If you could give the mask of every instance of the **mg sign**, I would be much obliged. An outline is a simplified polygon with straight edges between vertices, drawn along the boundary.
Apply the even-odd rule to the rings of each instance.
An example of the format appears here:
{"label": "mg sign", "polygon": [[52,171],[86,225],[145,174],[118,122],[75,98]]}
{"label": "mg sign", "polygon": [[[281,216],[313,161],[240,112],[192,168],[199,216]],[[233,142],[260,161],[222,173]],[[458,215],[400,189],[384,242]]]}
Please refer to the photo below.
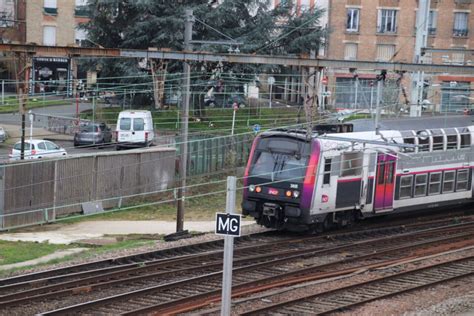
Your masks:
{"label": "mg sign", "polygon": [[241,224],[241,215],[230,214],[226,213],[216,213],[216,224],[215,235],[221,235],[240,236]]}

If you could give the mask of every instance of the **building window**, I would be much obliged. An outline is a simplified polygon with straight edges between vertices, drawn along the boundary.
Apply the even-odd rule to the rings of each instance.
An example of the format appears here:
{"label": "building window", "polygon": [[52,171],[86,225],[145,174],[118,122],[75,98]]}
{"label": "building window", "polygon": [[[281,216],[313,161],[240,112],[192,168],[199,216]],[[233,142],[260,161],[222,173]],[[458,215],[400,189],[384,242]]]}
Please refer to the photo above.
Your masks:
{"label": "building window", "polygon": [[444,172],[443,183],[443,189],[442,193],[449,193],[454,191],[455,172],[456,171],[446,171]]}
{"label": "building window", "polygon": [[382,9],[378,11],[377,30],[378,33],[396,33],[397,29],[397,10],[394,10]]}
{"label": "building window", "polygon": [[415,177],[415,195],[416,197],[420,196],[424,196],[426,195],[427,179],[427,174],[417,174]]}
{"label": "building window", "polygon": [[357,56],[358,44],[354,43],[346,43],[345,46],[344,60],[356,60],[357,58]]}
{"label": "building window", "polygon": [[56,44],[56,27],[54,26],[44,26],[43,29],[43,45],[48,46],[55,46]]}
{"label": "building window", "polygon": [[57,0],[44,0],[44,13],[52,15],[56,15],[57,13]]}
{"label": "building window", "polygon": [[457,191],[463,191],[468,190],[468,179],[469,173],[468,175],[469,170],[467,169],[457,170],[456,192]]}
{"label": "building window", "polygon": [[88,0],[75,0],[75,16],[88,17],[89,15],[89,13],[87,3]]}
{"label": "building window", "polygon": [[79,46],[84,47],[88,46],[86,45],[87,39],[87,33],[84,29],[76,28],[75,31],[75,43]]}
{"label": "building window", "polygon": [[331,167],[332,159],[325,159],[324,169],[323,180],[323,184],[330,184]]}
{"label": "building window", "polygon": [[351,32],[358,32],[359,30],[359,16],[360,10],[355,8],[351,8],[347,9],[347,14],[346,31]]}
{"label": "building window", "polygon": [[468,13],[462,12],[455,12],[454,15],[454,21],[453,36],[466,37],[468,36]]}
{"label": "building window", "polygon": [[402,176],[400,180],[400,186],[399,193],[400,199],[409,198],[411,198],[412,194],[412,185],[413,177],[410,175],[406,175],[408,176]]}
{"label": "building window", "polygon": [[428,33],[430,35],[435,35],[437,30],[437,11],[431,10],[430,10],[429,14]]}
{"label": "building window", "polygon": [[310,0],[302,0],[299,5],[300,7],[299,6],[300,13],[310,12],[311,6]]}
{"label": "building window", "polygon": [[441,112],[462,112],[465,108],[469,108],[470,104],[470,82],[464,81],[446,81],[442,82],[441,91]]}
{"label": "building window", "polygon": [[432,173],[430,174],[429,189],[429,195],[432,195],[439,194],[441,190],[441,181],[442,177],[441,172],[435,172],[437,173]]}
{"label": "building window", "polygon": [[391,61],[395,53],[395,45],[394,45],[381,44],[377,45],[377,55],[376,60],[379,61]]}
{"label": "building window", "polygon": [[461,52],[454,52],[456,53],[452,53],[451,62],[451,64],[463,65],[464,64],[465,54]]}

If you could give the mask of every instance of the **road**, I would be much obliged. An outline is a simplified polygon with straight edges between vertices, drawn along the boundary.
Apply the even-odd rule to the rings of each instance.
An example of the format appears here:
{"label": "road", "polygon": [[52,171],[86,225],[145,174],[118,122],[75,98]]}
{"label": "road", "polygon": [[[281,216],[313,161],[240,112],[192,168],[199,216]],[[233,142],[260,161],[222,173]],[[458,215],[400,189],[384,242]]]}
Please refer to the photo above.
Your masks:
{"label": "road", "polygon": [[[74,148],[71,136],[70,140],[59,139],[55,139],[54,135],[50,135],[45,133],[45,134],[38,138],[50,139],[57,144],[66,149],[69,154],[77,154],[99,152],[116,149],[112,146],[103,148],[85,147],[87,148]],[[50,106],[42,108],[37,108],[33,110],[33,113],[48,115],[54,115],[66,117],[76,117],[76,103],[71,103],[73,104],[54,106]],[[0,115],[0,124],[14,126],[18,126],[18,130],[21,124],[21,116],[17,113],[5,113]],[[16,142],[19,137],[13,137],[9,142],[0,144],[0,161],[3,161],[8,158],[9,152],[12,146],[12,142]],[[90,103],[83,102],[79,104],[79,110],[80,112],[92,109],[92,104]],[[26,121],[27,128],[29,128],[29,121],[27,116]],[[41,127],[40,124],[35,124],[35,127]],[[27,129],[27,138],[29,132]],[[15,133],[19,135],[19,131]]]}
{"label": "road", "polygon": [[[37,108],[32,110],[33,113],[44,114],[48,114],[60,116],[71,117],[76,117],[76,104],[71,102],[71,104],[55,106],[50,106],[42,108]],[[6,124],[10,124],[21,125],[21,117],[18,112],[13,113],[6,113],[0,114],[0,123]],[[79,112],[80,112],[92,109],[92,103],[79,103]]]}

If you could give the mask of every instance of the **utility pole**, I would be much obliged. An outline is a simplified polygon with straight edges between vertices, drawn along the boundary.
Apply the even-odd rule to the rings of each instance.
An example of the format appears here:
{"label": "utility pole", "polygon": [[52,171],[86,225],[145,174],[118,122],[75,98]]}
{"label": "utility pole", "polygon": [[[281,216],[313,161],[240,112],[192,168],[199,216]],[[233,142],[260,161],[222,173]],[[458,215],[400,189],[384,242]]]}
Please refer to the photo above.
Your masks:
{"label": "utility pole", "polygon": [[[419,0],[419,5],[416,18],[416,32],[415,47],[413,61],[415,63],[421,63],[421,52],[423,47],[426,47],[427,43],[430,5],[430,0]],[[410,117],[417,117],[421,116],[421,106],[423,94],[424,78],[424,72],[418,71],[412,74],[412,87],[411,94]]]}
{"label": "utility pole", "polygon": [[377,87],[376,102],[376,106],[375,127],[375,135],[379,135],[380,130],[379,121],[380,121],[381,107],[382,89],[386,76],[386,71],[382,71],[380,75],[377,75],[376,80],[377,78]]}
{"label": "utility pole", "polygon": [[[181,132],[180,162],[179,167],[179,180],[177,211],[177,226],[176,231],[178,232],[183,231],[185,206],[184,207],[186,188],[187,165],[188,147],[188,124],[189,114],[190,92],[190,64],[185,61],[184,63],[183,76],[184,74],[183,87],[182,111],[181,120],[182,118]],[[192,46],[191,42],[192,38],[192,31],[194,20],[193,11],[188,8],[185,12],[185,22],[184,45],[184,51],[192,51]]]}
{"label": "utility pole", "polygon": [[315,78],[315,74],[320,71],[313,68],[310,69],[302,69],[304,70],[303,74],[304,86],[303,88],[305,93],[304,102],[304,108],[306,117],[306,121],[307,127],[306,126],[307,137],[311,137],[313,128],[313,124],[316,116],[317,108],[317,102],[318,102],[316,93]]}
{"label": "utility pole", "polygon": [[20,159],[24,161],[25,155],[25,140],[26,118],[26,101],[28,93],[29,72],[31,65],[31,60],[27,53],[16,53],[16,57],[18,65],[17,70],[16,77],[18,98],[19,102],[19,112],[21,116],[21,136]]}

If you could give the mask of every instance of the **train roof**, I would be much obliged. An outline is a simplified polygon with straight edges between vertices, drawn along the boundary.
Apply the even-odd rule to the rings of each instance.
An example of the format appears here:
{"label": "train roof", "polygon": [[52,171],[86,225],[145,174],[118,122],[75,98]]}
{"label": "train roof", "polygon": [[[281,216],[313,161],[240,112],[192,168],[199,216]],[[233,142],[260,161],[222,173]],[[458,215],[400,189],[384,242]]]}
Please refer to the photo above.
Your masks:
{"label": "train roof", "polygon": [[[421,130],[426,129],[447,128],[471,126],[474,125],[474,116],[450,115],[452,116],[426,116],[414,118],[405,117],[401,118],[385,119],[380,121],[380,130],[414,130],[412,129]],[[374,119],[359,119],[357,120],[350,121],[354,126],[354,132],[358,132],[371,131],[375,130]]]}

